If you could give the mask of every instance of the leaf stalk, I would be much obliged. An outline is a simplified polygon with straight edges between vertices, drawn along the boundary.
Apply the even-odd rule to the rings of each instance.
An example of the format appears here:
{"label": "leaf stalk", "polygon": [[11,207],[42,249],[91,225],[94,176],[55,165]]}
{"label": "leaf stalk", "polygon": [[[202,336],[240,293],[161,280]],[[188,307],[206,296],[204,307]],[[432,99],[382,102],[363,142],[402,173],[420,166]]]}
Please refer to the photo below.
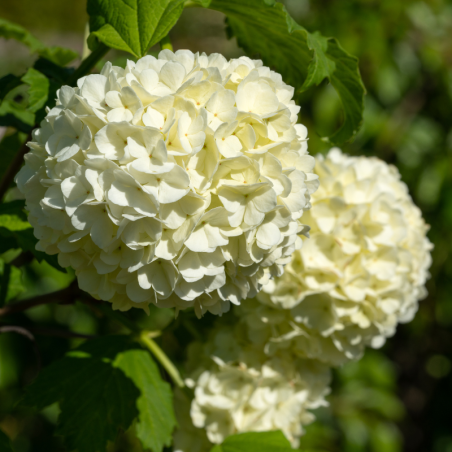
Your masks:
{"label": "leaf stalk", "polygon": [[166,371],[176,385],[180,388],[184,388],[185,384],[180,375],[178,370],[167,356],[159,346],[152,338],[153,335],[155,338],[155,332],[143,331],[139,337],[139,342],[148,349],[159,362]]}
{"label": "leaf stalk", "polygon": [[160,45],[162,50],[167,49],[171,51],[173,51],[173,48],[169,35],[167,35],[160,41]]}

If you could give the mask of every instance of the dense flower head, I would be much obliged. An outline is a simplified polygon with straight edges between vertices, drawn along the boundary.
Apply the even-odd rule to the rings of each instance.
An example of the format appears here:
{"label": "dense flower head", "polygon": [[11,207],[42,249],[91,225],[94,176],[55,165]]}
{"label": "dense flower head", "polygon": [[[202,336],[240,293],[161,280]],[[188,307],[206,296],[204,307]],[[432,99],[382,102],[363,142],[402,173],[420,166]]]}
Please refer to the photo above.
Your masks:
{"label": "dense flower head", "polygon": [[397,324],[410,321],[416,312],[419,300],[425,296],[425,285],[431,260],[430,251],[432,247],[426,235],[428,229],[419,210],[414,204],[396,168],[376,158],[352,157],[343,154],[337,149],[332,149],[326,157],[317,156],[315,169],[320,181],[320,189],[312,196],[312,207],[304,220],[311,227],[310,238],[294,253],[291,263],[286,266],[284,274],[268,284],[258,296],[258,301],[248,301],[238,309],[239,315],[250,327],[250,338],[264,346],[269,355],[280,349],[289,349],[303,357],[314,358],[329,364],[336,365],[361,356],[365,346],[379,347],[384,344],[386,338],[394,334]]}
{"label": "dense flower head", "polygon": [[314,159],[307,154],[307,130],[297,122],[299,108],[292,100],[294,89],[283,82],[281,76],[255,60],[244,57],[229,61],[220,55],[195,54],[186,50],[163,50],[158,58],[147,56],[122,68],[107,63],[100,73],[80,78],[75,89],[64,85],[59,91],[56,107],[50,110],[38,129],[34,131],[25,165],[15,180],[25,196],[39,249],[49,254],[57,254],[61,266],[74,268],[81,288],[100,299],[111,301],[115,309],[125,310],[135,306],[146,309],[149,304],[180,309],[193,306],[199,316],[207,310],[218,315],[247,297],[254,296],[271,277],[281,275],[293,252],[301,246],[299,235],[307,230],[299,221],[319,183],[313,173]]}
{"label": "dense flower head", "polygon": [[318,361],[300,358],[289,352],[279,352],[270,357],[265,354],[261,347],[257,347],[246,340],[246,334],[242,323],[235,327],[225,327],[216,329],[213,337],[205,344],[195,343],[190,346],[188,366],[192,373],[186,384],[194,388],[194,396],[191,406],[190,413],[193,426],[189,425],[184,421],[175,437],[175,450],[188,452],[197,439],[203,442],[201,433],[195,427],[205,432],[209,441],[213,443],[220,443],[228,436],[240,432],[281,430],[295,448],[298,444],[299,438],[303,433],[303,426],[314,421],[314,415],[308,410],[327,405],[324,398],[329,392],[330,375],[329,368]]}

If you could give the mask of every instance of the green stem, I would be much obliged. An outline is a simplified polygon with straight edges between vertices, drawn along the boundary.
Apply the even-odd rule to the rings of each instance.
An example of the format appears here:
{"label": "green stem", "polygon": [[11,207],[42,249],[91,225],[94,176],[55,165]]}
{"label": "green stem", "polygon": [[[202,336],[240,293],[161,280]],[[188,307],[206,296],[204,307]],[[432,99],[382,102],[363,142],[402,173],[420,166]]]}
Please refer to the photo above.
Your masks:
{"label": "green stem", "polygon": [[86,58],[82,61],[80,65],[71,76],[66,83],[70,86],[74,85],[77,81],[80,78],[87,74],[97,63],[110,49],[109,47],[104,44],[99,42],[97,48]]}
{"label": "green stem", "polygon": [[163,351],[154,340],[150,337],[152,333],[148,331],[143,331],[140,335],[139,339],[140,343],[150,350],[151,352],[160,363],[167,372],[177,386],[183,389],[185,385],[177,369]]}
{"label": "green stem", "polygon": [[173,47],[171,41],[169,37],[169,35],[167,35],[160,41],[160,45],[162,50],[165,49],[169,49],[167,50],[173,51]]}
{"label": "green stem", "polygon": [[152,353],[169,375],[177,386],[183,389],[185,385],[177,369],[164,352],[152,338],[160,335],[160,332],[150,331],[140,331],[138,327],[130,320],[123,315],[116,311],[113,311],[111,307],[106,304],[100,304],[97,308],[107,316],[117,321],[122,324],[132,332],[136,334],[138,341]]}

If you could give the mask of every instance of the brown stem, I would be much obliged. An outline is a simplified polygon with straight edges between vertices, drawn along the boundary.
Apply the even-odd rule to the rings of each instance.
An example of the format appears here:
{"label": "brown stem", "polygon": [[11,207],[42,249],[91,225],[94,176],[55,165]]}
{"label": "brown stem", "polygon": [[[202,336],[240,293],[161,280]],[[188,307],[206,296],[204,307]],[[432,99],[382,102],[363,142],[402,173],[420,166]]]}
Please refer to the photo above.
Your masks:
{"label": "brown stem", "polygon": [[18,268],[19,268],[30,263],[34,260],[34,256],[32,252],[28,251],[23,251],[25,252],[20,253],[17,257],[10,262],[10,264]]}
{"label": "brown stem", "polygon": [[65,338],[71,338],[92,339],[98,336],[94,335],[90,335],[73,332],[64,330],[47,328],[35,328],[33,327],[28,330],[37,335],[50,336],[60,337]]}
{"label": "brown stem", "polygon": [[14,157],[8,168],[6,170],[3,177],[0,181],[0,200],[2,200],[5,194],[13,181],[15,176],[21,167],[23,162],[24,156],[29,150],[26,144],[33,138],[30,131],[24,143]]}
{"label": "brown stem", "polygon": [[78,288],[77,281],[73,281],[67,288],[48,294],[38,296],[8,305],[0,309],[0,317],[14,313],[23,311],[39,305],[54,303],[69,304],[73,303],[78,299],[86,299],[86,295]]}

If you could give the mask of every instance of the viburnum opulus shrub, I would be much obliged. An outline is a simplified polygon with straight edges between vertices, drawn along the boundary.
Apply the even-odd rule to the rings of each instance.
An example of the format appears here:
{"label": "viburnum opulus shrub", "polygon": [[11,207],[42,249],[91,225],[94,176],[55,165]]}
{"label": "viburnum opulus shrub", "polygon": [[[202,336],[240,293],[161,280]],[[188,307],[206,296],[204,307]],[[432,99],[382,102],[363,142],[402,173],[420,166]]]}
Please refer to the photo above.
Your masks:
{"label": "viburnum opulus shrub", "polygon": [[[0,19],[0,36],[20,40],[41,58],[22,76],[8,75],[1,80],[0,123],[16,131],[8,143],[24,143],[5,167],[0,193],[7,201],[0,204],[0,235],[4,238],[0,298],[0,316],[16,320],[13,314],[43,303],[84,301],[98,318],[103,315],[121,323],[131,333],[91,338],[44,369],[27,389],[21,404],[41,410],[57,402],[61,410],[56,431],[69,451],[99,452],[132,426],[144,449],[158,452],[168,447],[180,452],[235,451],[288,451],[297,446],[306,426],[316,418],[312,410],[328,404],[332,367],[360,358],[366,346],[380,347],[400,323],[410,321],[425,290],[431,251],[426,225],[395,168],[375,158],[350,157],[333,148],[326,157],[308,155],[308,130],[299,121],[298,94],[328,79],[343,103],[343,124],[328,140],[339,145],[356,135],[361,123],[364,91],[356,59],[345,52],[335,39],[312,34],[294,22],[280,2],[248,0],[105,2],[88,0],[91,32],[87,42],[92,51],[76,69],[63,67],[77,55],[67,49],[46,47],[18,25]],[[173,52],[167,34],[186,6],[210,7],[227,15],[229,31],[248,55],[234,59],[181,49]],[[76,281],[63,291],[19,302],[12,283],[31,256],[75,271]],[[157,319],[163,308],[173,308],[176,318],[168,330],[165,351],[153,340],[163,332],[147,330],[136,309],[133,315],[117,313],[137,306]],[[134,57],[123,68],[107,62],[92,71],[110,48],[128,52]],[[38,328],[20,325],[0,326],[0,332],[17,332],[31,339]],[[27,105],[17,105],[14,89],[28,85]],[[0,433],[0,448],[9,448],[9,440]],[[187,309],[195,311],[197,326],[189,321]],[[148,55],[148,49],[159,42],[162,50]],[[81,337],[69,330],[55,334]]]}

